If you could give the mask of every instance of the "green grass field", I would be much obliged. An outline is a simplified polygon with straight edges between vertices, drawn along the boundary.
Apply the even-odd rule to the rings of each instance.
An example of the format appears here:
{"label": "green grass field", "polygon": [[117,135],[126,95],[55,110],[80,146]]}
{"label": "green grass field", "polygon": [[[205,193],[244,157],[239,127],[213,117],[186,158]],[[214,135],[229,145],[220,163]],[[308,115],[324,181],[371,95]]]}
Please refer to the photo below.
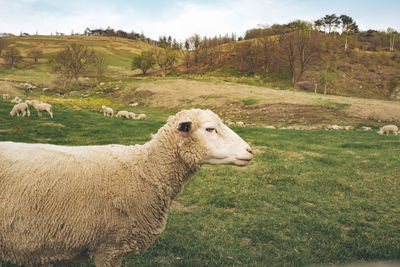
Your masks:
{"label": "green grass field", "polygon": [[[371,131],[300,131],[237,127],[235,131],[252,145],[255,155],[254,161],[247,167],[241,168],[229,166],[204,166],[188,183],[177,199],[179,208],[170,211],[166,230],[148,250],[138,256],[129,256],[125,262],[126,266],[298,266],[382,260],[400,261],[400,136],[381,136]],[[9,113],[13,104],[0,100],[0,141],[37,142],[67,145],[87,145],[115,143],[124,144],[145,143],[173,112],[149,107],[146,112],[151,115],[149,120],[143,121],[109,118],[100,113],[73,110],[63,105],[54,105],[54,120],[46,114],[40,119],[31,107],[31,117],[10,117]],[[70,266],[88,266],[91,264],[80,264]]]}

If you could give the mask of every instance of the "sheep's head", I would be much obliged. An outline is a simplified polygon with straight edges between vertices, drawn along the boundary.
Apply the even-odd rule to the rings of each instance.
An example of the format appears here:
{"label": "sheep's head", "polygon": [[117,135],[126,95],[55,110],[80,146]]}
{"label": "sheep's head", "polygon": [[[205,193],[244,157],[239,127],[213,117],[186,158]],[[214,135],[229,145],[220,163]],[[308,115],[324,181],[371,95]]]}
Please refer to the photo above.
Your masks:
{"label": "sheep's head", "polygon": [[174,118],[174,126],[179,139],[180,155],[186,161],[191,163],[208,164],[226,164],[240,166],[246,166],[252,159],[252,152],[250,146],[234,132],[224,124],[216,114],[209,110],[203,110],[195,109],[193,110],[186,110],[178,113]]}

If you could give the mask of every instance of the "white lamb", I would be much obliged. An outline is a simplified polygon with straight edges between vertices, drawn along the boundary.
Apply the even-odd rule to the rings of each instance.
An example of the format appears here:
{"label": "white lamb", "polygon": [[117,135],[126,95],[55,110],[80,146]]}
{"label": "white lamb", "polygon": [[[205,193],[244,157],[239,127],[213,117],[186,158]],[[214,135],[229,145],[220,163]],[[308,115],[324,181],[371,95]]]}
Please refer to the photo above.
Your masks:
{"label": "white lamb", "polygon": [[12,103],[22,103],[22,99],[20,99],[17,95],[13,100],[9,101]]}
{"label": "white lamb", "polygon": [[386,134],[388,136],[391,131],[394,135],[396,135],[400,134],[398,132],[399,130],[397,126],[395,125],[387,125],[380,128],[380,129],[377,133],[381,135]]}
{"label": "white lamb", "polygon": [[44,103],[38,100],[27,100],[24,102],[31,106],[33,106],[33,103]]}
{"label": "white lamb", "polygon": [[119,111],[116,116],[116,117],[121,118],[130,118],[130,115],[128,111],[122,110],[124,111]]}
{"label": "white lamb", "polygon": [[104,116],[111,116],[112,118],[113,114],[113,109],[109,107],[105,106],[107,105],[102,105],[102,109],[103,109]]}
{"label": "white lamb", "polygon": [[42,112],[44,111],[48,112],[51,118],[53,118],[52,105],[47,103],[45,103],[38,101],[30,101],[30,102],[34,108],[35,108],[38,113],[38,117],[42,117]]}
{"label": "white lamb", "polygon": [[3,99],[5,100],[9,99],[10,96],[8,95],[10,94],[4,93],[3,94]]}
{"label": "white lamb", "polygon": [[136,118],[136,114],[132,112],[128,112],[129,118],[135,119]]}
{"label": "white lamb", "polygon": [[94,259],[94,264],[98,267],[114,267],[121,266],[122,258],[131,253],[139,253],[147,248],[165,228],[168,211],[172,201],[181,190],[183,186],[203,164],[226,164],[245,166],[252,160],[252,152],[248,144],[222,122],[217,115],[208,110],[185,110],[169,118],[167,122],[157,133],[151,141],[143,145],[128,146],[118,145],[92,146],[60,146],[45,144],[31,144],[8,142],[0,142],[0,259],[27,266],[48,266],[57,261],[70,260],[78,256],[86,255]]}
{"label": "white lamb", "polygon": [[136,119],[145,120],[146,119],[146,115],[144,114],[139,114],[136,118]]}
{"label": "white lamb", "polygon": [[15,115],[24,117],[27,113],[28,116],[30,116],[30,111],[28,105],[25,103],[19,103],[15,105],[14,105],[13,109],[10,111],[10,115],[13,116]]}

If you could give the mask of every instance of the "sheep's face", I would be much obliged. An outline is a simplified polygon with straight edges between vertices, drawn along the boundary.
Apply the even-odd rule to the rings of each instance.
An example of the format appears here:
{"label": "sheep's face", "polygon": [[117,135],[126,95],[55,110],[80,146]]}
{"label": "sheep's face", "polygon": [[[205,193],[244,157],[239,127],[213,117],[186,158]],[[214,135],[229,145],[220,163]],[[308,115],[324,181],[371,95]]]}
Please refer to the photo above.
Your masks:
{"label": "sheep's face", "polygon": [[240,166],[246,166],[252,159],[252,152],[250,146],[240,137],[223,123],[216,114],[209,110],[195,110],[196,114],[193,118],[183,119],[178,122],[177,129],[185,141],[183,143],[181,147],[182,152],[182,156],[195,154],[200,164],[226,164]]}

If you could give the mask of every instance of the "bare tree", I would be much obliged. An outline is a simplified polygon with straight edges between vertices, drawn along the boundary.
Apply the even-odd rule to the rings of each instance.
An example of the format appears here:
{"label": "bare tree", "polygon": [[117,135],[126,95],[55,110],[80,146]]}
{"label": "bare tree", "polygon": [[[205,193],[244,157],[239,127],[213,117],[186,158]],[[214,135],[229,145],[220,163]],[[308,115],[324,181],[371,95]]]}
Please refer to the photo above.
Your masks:
{"label": "bare tree", "polygon": [[162,76],[165,77],[168,72],[172,69],[177,59],[177,51],[173,49],[167,48],[155,48],[153,51],[155,57],[155,61],[156,63],[160,68],[162,72]]}
{"label": "bare tree", "polygon": [[64,82],[64,86],[68,83],[74,78],[79,85],[79,75],[86,71],[87,67],[95,61],[95,51],[83,45],[74,43],[68,46],[64,49],[56,53],[51,59],[51,63],[53,67],[53,70],[61,74],[65,80]]}
{"label": "bare tree", "polygon": [[254,42],[248,41],[246,42],[237,44],[235,47],[235,60],[239,65],[239,69],[243,71],[246,71],[251,74],[254,74],[256,70],[257,66],[257,62],[260,54],[258,50],[258,45]]}
{"label": "bare tree", "polygon": [[268,72],[271,68],[274,62],[274,58],[276,53],[277,47],[276,41],[275,39],[268,36],[269,37],[263,37],[259,39],[259,45],[261,54],[262,53],[261,57],[261,61],[262,67],[265,72]]}
{"label": "bare tree", "polygon": [[17,65],[16,64],[22,61],[22,57],[20,52],[16,47],[12,46],[5,49],[3,55],[4,60],[7,67],[8,68],[13,68]]}
{"label": "bare tree", "polygon": [[201,38],[198,34],[194,34],[193,36],[189,38],[189,43],[193,52],[194,56],[194,64],[197,65],[198,63],[199,50],[200,48]]}
{"label": "bare tree", "polygon": [[95,57],[94,58],[94,64],[96,71],[97,77],[101,79],[106,71],[107,71],[108,65],[108,61],[104,53],[96,53]]}
{"label": "bare tree", "polygon": [[397,31],[394,29],[389,27],[387,30],[387,35],[389,39],[389,46],[390,52],[393,52],[394,51],[394,47],[396,39],[397,39],[398,35]]}
{"label": "bare tree", "polygon": [[35,64],[39,63],[38,62],[38,59],[42,57],[43,55],[43,50],[39,48],[33,48],[28,51],[28,57],[32,58],[33,59]]}
{"label": "bare tree", "polygon": [[336,81],[337,77],[336,72],[332,64],[330,56],[328,54],[323,60],[322,68],[322,72],[320,74],[320,83],[323,84],[324,88],[324,94],[326,94],[328,90]]}
{"label": "bare tree", "polygon": [[290,33],[281,36],[280,41],[281,49],[285,60],[292,78],[292,84],[296,85],[297,81],[299,81],[307,68],[317,56],[320,49],[320,41],[319,34],[313,31],[307,29],[303,29]]}
{"label": "bare tree", "polygon": [[320,49],[320,41],[319,34],[311,31],[303,31],[297,31],[297,46],[299,57],[298,57],[300,69],[298,74],[297,81],[300,80],[306,69],[310,64],[313,59],[317,57],[317,53]]}
{"label": "bare tree", "polygon": [[284,62],[285,60],[292,80],[292,84],[295,85],[296,81],[296,61],[298,56],[296,52],[296,39],[295,37],[296,33],[288,33],[290,34],[281,35],[280,38],[280,46],[283,56]]}

